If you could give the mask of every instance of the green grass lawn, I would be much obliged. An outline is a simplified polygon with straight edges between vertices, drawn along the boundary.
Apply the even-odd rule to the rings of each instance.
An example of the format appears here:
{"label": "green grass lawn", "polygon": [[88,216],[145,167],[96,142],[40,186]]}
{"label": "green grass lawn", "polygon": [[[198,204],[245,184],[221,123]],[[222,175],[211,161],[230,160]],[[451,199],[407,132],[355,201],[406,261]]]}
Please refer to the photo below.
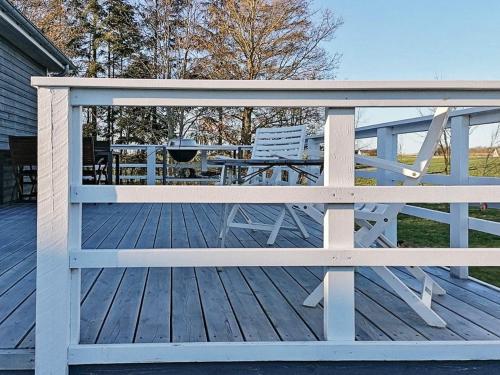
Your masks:
{"label": "green grass lawn", "polygon": [[[402,214],[398,218],[398,239],[405,247],[449,247],[449,225],[439,223]],[[494,176],[500,176],[500,158],[488,163],[488,168],[485,169],[485,159],[482,157],[470,157],[470,175],[475,176],[481,176],[485,175]],[[500,247],[500,236],[496,236],[471,230],[469,233],[469,245],[472,248],[491,247]],[[500,286],[500,267],[470,267],[470,275],[497,286]],[[470,216],[478,218],[500,222],[500,210],[492,209],[481,211],[477,208],[470,208]],[[433,160],[429,169],[429,173],[443,173],[444,169],[444,162],[442,157],[435,157]],[[432,205],[421,205],[429,208],[448,212],[450,207],[446,204]],[[359,185],[374,185],[374,180],[358,178],[356,182]],[[411,163],[415,157],[408,156],[400,158],[400,162]]]}
{"label": "green grass lawn", "polygon": [[[405,247],[449,247],[449,225],[435,222],[402,214],[398,218],[398,239]],[[500,237],[471,230],[469,232],[469,245],[471,248],[492,247],[500,247]],[[500,267],[470,267],[470,275],[497,286],[500,286]],[[495,221],[500,222],[500,210],[489,209],[485,211],[481,211],[477,208],[470,208],[470,216]],[[448,211],[447,205],[424,205],[428,208],[445,210]]]}

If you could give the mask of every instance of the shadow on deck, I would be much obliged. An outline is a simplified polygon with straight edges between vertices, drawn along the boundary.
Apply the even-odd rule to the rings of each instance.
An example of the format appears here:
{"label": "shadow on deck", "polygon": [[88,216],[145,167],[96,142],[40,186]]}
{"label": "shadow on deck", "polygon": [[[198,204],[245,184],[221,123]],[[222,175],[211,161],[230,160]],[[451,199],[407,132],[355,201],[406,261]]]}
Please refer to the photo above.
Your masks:
{"label": "shadow on deck", "polygon": [[[323,327],[322,307],[310,308],[302,306],[302,301],[318,284],[322,275],[321,267],[234,267],[230,268],[172,268],[85,269],[82,273],[81,343],[94,343],[228,341],[321,340]],[[444,268],[427,269],[447,291],[447,295],[434,297],[433,307],[449,324],[443,329],[429,327],[410,309],[368,268],[359,268],[356,277],[356,340],[500,340],[500,291],[473,281],[452,279]],[[83,212],[83,248],[121,248],[216,247],[219,218],[221,206],[206,204],[129,204],[125,205],[85,205]],[[0,368],[29,368],[33,366],[36,256],[35,205],[22,204],[0,207]],[[311,236],[307,241],[294,232],[281,230],[276,243],[280,247],[322,247],[322,228],[311,220],[304,218]],[[231,232],[226,242],[228,247],[266,247],[267,234],[236,229]],[[261,221],[271,220],[274,208],[254,205],[249,207],[249,212]],[[411,287],[415,287],[413,280],[401,269],[394,270]]]}

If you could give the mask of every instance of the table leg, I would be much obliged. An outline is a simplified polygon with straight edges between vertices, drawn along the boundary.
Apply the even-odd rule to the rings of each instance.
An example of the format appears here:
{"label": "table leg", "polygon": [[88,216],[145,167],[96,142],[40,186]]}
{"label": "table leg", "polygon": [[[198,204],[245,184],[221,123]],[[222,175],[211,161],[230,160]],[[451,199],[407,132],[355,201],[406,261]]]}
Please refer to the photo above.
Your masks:
{"label": "table leg", "polygon": [[[218,242],[217,247],[221,248],[225,247],[225,241],[227,225],[228,208],[228,204],[224,203],[223,209],[221,211],[221,217],[219,226],[218,237]],[[226,181],[228,176],[228,170],[230,169],[225,166],[222,167],[221,175],[221,179],[220,184],[222,185],[226,185]]]}
{"label": "table leg", "polygon": [[162,149],[163,164],[162,165],[162,181],[163,185],[166,185],[166,181],[167,175],[166,177],[167,169],[167,151],[165,146],[163,146]]}
{"label": "table leg", "polygon": [[115,174],[116,182],[115,180],[116,185],[120,185],[120,169],[119,154],[115,154]]}
{"label": "table leg", "polygon": [[106,174],[106,184],[111,185],[112,183],[112,178],[113,158],[113,154],[111,150],[108,152],[107,159],[107,164],[106,169],[107,167]]}

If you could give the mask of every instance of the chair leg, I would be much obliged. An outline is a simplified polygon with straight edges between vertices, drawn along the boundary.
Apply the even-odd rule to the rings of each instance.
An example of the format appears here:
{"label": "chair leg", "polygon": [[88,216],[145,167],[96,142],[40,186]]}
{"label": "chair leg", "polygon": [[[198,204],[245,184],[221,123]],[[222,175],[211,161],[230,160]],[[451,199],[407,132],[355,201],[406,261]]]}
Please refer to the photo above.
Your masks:
{"label": "chair leg", "polygon": [[[20,173],[17,173],[15,177],[15,187],[13,193],[14,194],[18,195],[17,196],[17,200],[22,200],[22,186],[21,182],[22,177]],[[17,194],[16,193],[17,191]]]}
{"label": "chair leg", "polygon": [[226,235],[229,231],[231,223],[233,223],[235,217],[238,211],[238,206],[240,205],[236,204],[232,206],[232,207],[228,215],[227,211],[228,211],[225,207],[224,214],[226,217],[223,221],[223,225],[220,230],[219,235],[220,239],[221,237]]}
{"label": "chair leg", "polygon": [[304,299],[303,305],[309,307],[315,307],[320,303],[323,298],[324,293],[323,290],[323,282],[321,282],[313,291],[313,292],[309,294],[305,300]]}
{"label": "chair leg", "polygon": [[241,205],[238,205],[239,211],[246,222],[247,224],[251,224],[253,223],[249,215],[248,214]]}
{"label": "chair leg", "polygon": [[431,288],[432,292],[432,295],[444,295],[447,293],[446,292],[435,280],[419,267],[413,266],[407,266],[406,269],[409,272],[418,280],[419,280],[424,286],[425,282],[430,283]]}
{"label": "chair leg", "polygon": [[371,267],[377,274],[380,277],[392,288],[397,295],[407,303],[409,307],[413,309],[425,322],[431,326],[443,328],[446,327],[446,322],[435,312],[430,308],[430,298],[424,295],[422,299],[415,293],[398,277],[385,266]]}
{"label": "chair leg", "polygon": [[324,217],[324,213],[319,210],[311,204],[301,204],[297,206],[303,211],[303,212],[309,216],[318,223],[322,225],[323,223]]}
{"label": "chair leg", "polygon": [[309,234],[307,230],[303,224],[300,218],[295,211],[292,204],[285,204],[286,209],[287,209],[290,214],[296,225],[299,229],[302,234],[303,238],[307,239],[308,237],[309,239]]}
{"label": "chair leg", "polygon": [[285,216],[286,212],[286,208],[284,206],[280,212],[279,216],[277,218],[270,235],[267,241],[267,245],[273,245],[275,242],[279,231],[283,223]]}
{"label": "chair leg", "polygon": [[228,212],[228,208],[229,204],[225,203],[221,215],[220,229],[219,233],[220,233],[218,241],[218,247],[222,247],[221,248],[225,247],[225,241],[227,233],[227,229],[226,231],[227,226]]}

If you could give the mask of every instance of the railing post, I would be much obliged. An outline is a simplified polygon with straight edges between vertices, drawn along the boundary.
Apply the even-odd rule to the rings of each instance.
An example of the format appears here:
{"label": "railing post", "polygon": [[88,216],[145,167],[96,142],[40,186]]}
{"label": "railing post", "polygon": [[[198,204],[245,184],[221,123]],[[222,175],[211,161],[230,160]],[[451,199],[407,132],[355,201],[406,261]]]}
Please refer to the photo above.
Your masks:
{"label": "railing post", "polygon": [[[324,140],[324,138],[315,137],[311,137],[307,139],[307,154],[308,158],[313,159],[321,159],[321,144]],[[307,168],[309,172],[318,176],[320,175],[320,167],[316,166],[311,166]],[[317,183],[308,179],[307,181],[307,185],[314,185]]]}
{"label": "railing post", "polygon": [[147,146],[146,150],[147,154],[147,185],[155,185],[156,183],[156,147],[154,146]]}
{"label": "railing post", "polygon": [[78,234],[70,231],[78,229],[79,220],[73,220],[73,216],[79,213],[79,205],[74,206],[69,203],[69,195],[70,179],[75,182],[81,172],[73,173],[76,168],[81,169],[81,165],[70,165],[80,157],[72,158],[70,152],[70,145],[76,143],[73,136],[76,132],[72,123],[68,88],[38,88],[38,192],[37,215],[37,263],[35,368],[37,374],[68,374],[68,348],[71,338],[71,286],[79,284],[79,274],[71,272],[69,266],[69,247],[76,245],[70,241],[77,241]]}
{"label": "railing post", "polygon": [[[451,177],[454,185],[464,185],[468,184],[469,172],[469,116],[461,116],[459,117],[452,117],[451,122]],[[469,203],[455,203],[450,205],[450,247],[463,248],[469,247],[468,231],[469,229]],[[451,267],[450,272],[452,276],[463,279],[468,278],[468,266]]]}
{"label": "railing post", "polygon": [[[389,127],[385,127],[377,129],[377,157],[393,161],[397,161],[398,143],[398,135],[393,133],[393,128]],[[377,172],[377,185],[395,185],[389,171],[379,169]],[[389,224],[385,232],[386,237],[394,243],[397,244],[397,223],[396,219],[393,223]]]}
{"label": "railing post", "polygon": [[200,154],[201,162],[201,172],[207,172],[208,170],[208,154],[207,150],[201,150]]}
{"label": "railing post", "polygon": [[[325,186],[346,187],[354,187],[354,148],[355,108],[329,108],[326,113],[325,134],[325,151],[324,182]],[[349,267],[326,268],[324,283],[324,335],[326,340],[340,340],[354,341],[355,337],[354,277],[354,267]],[[324,219],[324,249],[348,249],[354,247],[354,204],[327,204]]]}

